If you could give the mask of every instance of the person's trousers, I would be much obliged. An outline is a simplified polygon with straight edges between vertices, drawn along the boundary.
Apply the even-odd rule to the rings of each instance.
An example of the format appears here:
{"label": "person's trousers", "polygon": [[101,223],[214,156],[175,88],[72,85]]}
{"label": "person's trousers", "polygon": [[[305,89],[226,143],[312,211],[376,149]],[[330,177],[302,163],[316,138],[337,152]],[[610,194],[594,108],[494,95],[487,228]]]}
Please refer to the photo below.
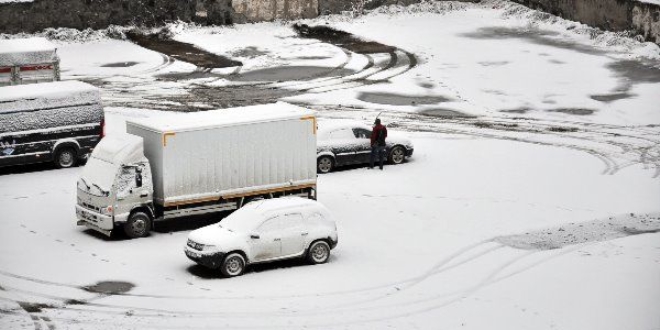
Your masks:
{"label": "person's trousers", "polygon": [[384,160],[386,152],[386,146],[372,146],[371,152],[370,163],[370,168],[374,167],[375,158],[378,157],[379,159],[379,163],[381,171],[383,168]]}

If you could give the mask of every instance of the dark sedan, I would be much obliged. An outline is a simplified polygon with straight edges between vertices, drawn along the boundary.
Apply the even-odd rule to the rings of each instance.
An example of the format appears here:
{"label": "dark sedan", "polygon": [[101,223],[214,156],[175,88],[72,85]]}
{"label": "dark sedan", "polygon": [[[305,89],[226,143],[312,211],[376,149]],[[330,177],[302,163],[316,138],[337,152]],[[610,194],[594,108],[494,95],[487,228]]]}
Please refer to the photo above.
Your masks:
{"label": "dark sedan", "polygon": [[[370,160],[371,147],[370,145],[371,127],[356,121],[340,120],[331,120],[320,123],[317,138],[317,167],[318,173],[327,173],[340,166],[360,164],[368,164]],[[408,139],[403,137],[399,137],[390,132],[386,140],[387,145],[386,149],[387,161],[391,164],[399,164],[404,162],[406,158],[412,156],[414,148],[412,142]]]}

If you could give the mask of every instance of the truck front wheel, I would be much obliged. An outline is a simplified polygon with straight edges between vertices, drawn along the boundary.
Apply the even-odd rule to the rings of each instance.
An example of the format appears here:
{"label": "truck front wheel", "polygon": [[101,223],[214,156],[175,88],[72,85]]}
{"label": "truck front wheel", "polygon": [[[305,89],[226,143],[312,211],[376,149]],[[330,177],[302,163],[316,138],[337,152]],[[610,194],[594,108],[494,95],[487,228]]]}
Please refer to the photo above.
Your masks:
{"label": "truck front wheel", "polygon": [[123,226],[126,235],[132,238],[146,237],[151,227],[151,219],[146,213],[142,212],[135,212],[130,216],[128,220]]}

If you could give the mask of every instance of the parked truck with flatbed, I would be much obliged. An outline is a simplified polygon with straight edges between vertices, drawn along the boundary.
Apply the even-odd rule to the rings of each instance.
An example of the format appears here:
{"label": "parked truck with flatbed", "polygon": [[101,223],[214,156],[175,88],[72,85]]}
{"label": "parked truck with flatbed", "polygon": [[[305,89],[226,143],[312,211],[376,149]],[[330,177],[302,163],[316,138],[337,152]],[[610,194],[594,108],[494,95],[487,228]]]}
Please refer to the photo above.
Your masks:
{"label": "parked truck with flatbed", "polygon": [[129,237],[145,237],[156,222],[200,214],[234,210],[253,199],[295,195],[316,199],[316,120],[313,112],[290,104],[276,104],[210,111],[175,116],[127,121],[127,134],[107,136],[98,144],[83,170],[77,185],[77,200],[76,211],[78,223],[107,235],[121,227]]}

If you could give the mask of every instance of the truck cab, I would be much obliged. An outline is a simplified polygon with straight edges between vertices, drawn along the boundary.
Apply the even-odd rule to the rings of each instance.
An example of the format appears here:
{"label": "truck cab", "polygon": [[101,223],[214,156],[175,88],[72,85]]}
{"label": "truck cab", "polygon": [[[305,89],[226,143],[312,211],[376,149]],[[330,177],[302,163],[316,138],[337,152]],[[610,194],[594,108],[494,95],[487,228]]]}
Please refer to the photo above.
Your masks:
{"label": "truck cab", "polygon": [[83,225],[109,236],[116,227],[121,226],[129,237],[137,237],[144,236],[150,229],[154,215],[152,198],[153,192],[153,187],[150,164],[143,151],[143,141],[141,137],[127,134],[126,135],[105,137],[95,148],[82,172],[77,184],[77,198],[76,213],[79,225]]}

